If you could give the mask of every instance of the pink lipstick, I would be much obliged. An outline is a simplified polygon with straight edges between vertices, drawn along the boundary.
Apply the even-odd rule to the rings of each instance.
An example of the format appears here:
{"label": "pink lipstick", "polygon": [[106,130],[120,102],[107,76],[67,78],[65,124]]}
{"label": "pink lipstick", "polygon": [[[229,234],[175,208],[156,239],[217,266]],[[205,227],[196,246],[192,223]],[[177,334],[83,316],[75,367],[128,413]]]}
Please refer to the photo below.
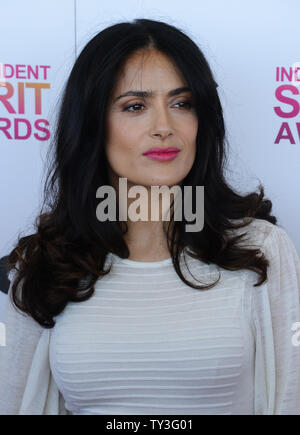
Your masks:
{"label": "pink lipstick", "polygon": [[152,159],[160,161],[169,161],[174,159],[180,151],[181,150],[175,147],[170,147],[166,148],[152,148],[142,154]]}

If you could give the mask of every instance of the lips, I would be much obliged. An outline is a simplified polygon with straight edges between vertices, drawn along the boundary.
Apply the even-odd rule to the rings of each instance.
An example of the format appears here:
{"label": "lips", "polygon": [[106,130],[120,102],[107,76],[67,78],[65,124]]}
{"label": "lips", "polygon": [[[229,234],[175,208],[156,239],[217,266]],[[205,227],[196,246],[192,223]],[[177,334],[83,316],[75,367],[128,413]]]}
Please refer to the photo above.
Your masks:
{"label": "lips", "polygon": [[167,148],[152,148],[142,154],[144,155],[148,155],[150,154],[159,155],[173,153],[177,153],[181,150],[175,147],[169,147]]}
{"label": "lips", "polygon": [[153,160],[156,160],[161,162],[165,162],[173,160],[177,156],[180,151],[178,148],[174,147],[171,147],[167,148],[153,148],[142,154],[149,158]]}

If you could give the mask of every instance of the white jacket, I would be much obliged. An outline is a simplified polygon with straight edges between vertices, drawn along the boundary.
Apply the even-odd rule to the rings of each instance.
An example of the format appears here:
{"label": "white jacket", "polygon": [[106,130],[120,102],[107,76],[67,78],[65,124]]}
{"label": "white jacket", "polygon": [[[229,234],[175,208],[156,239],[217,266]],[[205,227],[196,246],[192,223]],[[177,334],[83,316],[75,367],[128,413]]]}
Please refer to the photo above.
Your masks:
{"label": "white jacket", "polygon": [[[256,415],[300,414],[300,322],[300,291],[300,260],[295,248],[289,237],[282,228],[260,219],[256,219],[248,226],[237,231],[250,233],[248,247],[261,247],[271,265],[268,271],[268,281],[255,289],[252,303],[254,316],[253,321],[256,333],[255,376],[255,400],[254,407]],[[53,379],[49,363],[49,344],[52,330],[43,328],[31,317],[17,310],[11,303],[11,284],[9,289],[6,310],[3,321],[6,327],[6,346],[0,347],[0,415],[21,414],[70,414],[65,407],[64,400]]]}

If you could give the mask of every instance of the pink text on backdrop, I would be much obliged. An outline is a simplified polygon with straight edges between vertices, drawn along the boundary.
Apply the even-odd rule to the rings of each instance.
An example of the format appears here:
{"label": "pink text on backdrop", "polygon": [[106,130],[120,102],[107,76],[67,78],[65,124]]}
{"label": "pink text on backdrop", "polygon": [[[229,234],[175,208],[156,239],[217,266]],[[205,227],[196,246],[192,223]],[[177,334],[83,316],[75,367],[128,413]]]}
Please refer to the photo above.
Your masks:
{"label": "pink text on backdrop", "polygon": [[[295,64],[295,67],[289,67],[289,69],[282,67],[276,67],[276,82],[282,82],[286,80],[293,84],[283,84],[278,86],[275,90],[275,96],[278,102],[285,104],[290,106],[290,110],[277,106],[273,107],[274,111],[279,118],[289,119],[298,117],[300,112],[300,101],[299,97],[300,93],[298,87],[300,83],[300,67]],[[296,143],[294,134],[293,133],[291,123],[286,121],[281,123],[278,133],[274,142],[278,144],[281,140],[286,139],[292,144]],[[295,128],[299,143],[300,141],[300,122],[295,122]]]}
{"label": "pink text on backdrop", "polygon": [[[34,66],[28,65],[22,65],[0,64],[0,108],[1,112],[6,111],[7,117],[0,116],[0,135],[10,139],[23,140],[30,139],[32,135],[38,140],[43,141],[48,140],[50,136],[49,123],[46,119],[41,118],[34,120],[22,117],[13,117],[10,115],[19,114],[26,114],[26,102],[29,103],[29,98],[33,100],[34,115],[41,115],[43,110],[42,105],[43,94],[50,89],[50,83],[40,82],[40,80],[48,80],[48,75],[49,65],[38,65]],[[32,80],[30,81],[14,81],[19,80]],[[38,132],[33,133],[34,129]],[[34,79],[39,80],[35,82]]]}

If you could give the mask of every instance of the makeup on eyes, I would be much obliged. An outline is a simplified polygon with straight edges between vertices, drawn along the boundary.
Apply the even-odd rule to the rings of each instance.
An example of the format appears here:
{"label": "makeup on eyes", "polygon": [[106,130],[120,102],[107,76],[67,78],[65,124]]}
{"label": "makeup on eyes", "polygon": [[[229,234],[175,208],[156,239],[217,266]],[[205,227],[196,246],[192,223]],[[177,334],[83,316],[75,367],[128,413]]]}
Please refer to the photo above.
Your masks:
{"label": "makeup on eyes", "polygon": [[[188,110],[192,108],[193,106],[191,100],[182,100],[173,104],[173,105],[184,104],[184,106],[177,107],[181,110]],[[144,104],[140,102],[134,102],[130,104],[126,104],[122,109],[122,111],[135,112],[139,112],[142,110],[136,110],[138,111],[132,110],[127,110],[131,108],[131,107],[138,106],[144,106]]]}
{"label": "makeup on eyes", "polygon": [[[113,104],[115,104],[118,100],[127,96],[133,96],[143,98],[151,98],[155,95],[153,91],[144,91],[132,90],[121,94],[113,100]],[[168,97],[177,96],[185,92],[191,92],[190,88],[186,87],[181,87],[174,89],[170,90],[167,94]]]}

